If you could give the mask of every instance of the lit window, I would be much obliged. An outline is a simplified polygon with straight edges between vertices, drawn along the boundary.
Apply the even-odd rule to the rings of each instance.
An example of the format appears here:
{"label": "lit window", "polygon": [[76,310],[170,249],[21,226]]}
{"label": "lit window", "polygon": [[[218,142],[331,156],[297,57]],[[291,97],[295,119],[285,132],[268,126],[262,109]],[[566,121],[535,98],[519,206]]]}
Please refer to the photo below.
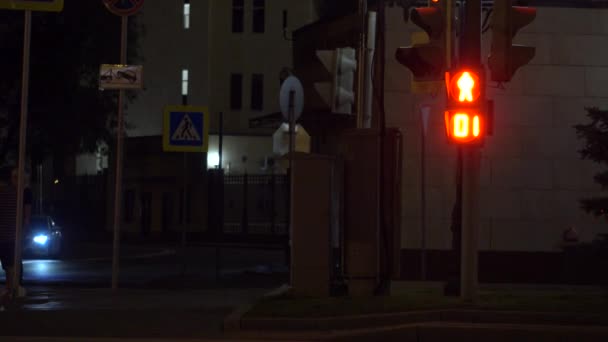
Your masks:
{"label": "lit window", "polygon": [[189,71],[188,69],[183,69],[182,72],[182,94],[183,96],[187,96],[188,95],[188,91]]}
{"label": "lit window", "polygon": [[189,0],[185,0],[184,5],[183,11],[184,23],[184,29],[189,29],[190,27],[190,5]]}

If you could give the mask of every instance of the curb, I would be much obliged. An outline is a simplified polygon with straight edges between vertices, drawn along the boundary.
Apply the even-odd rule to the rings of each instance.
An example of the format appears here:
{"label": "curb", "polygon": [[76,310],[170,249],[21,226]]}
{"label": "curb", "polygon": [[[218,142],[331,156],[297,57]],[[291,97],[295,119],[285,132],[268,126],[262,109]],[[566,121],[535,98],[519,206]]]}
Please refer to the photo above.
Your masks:
{"label": "curb", "polygon": [[369,329],[361,329],[344,332],[332,332],[329,336],[319,339],[323,341],[342,341],[346,342],[367,341],[392,341],[409,342],[430,341],[515,341],[522,340],[526,341],[545,342],[566,341],[570,342],[597,341],[605,341],[608,336],[608,327],[555,326],[524,324],[519,325],[507,324],[472,324],[468,323],[462,324],[430,322]]}
{"label": "curb", "polygon": [[[443,310],[426,310],[396,313],[317,318],[312,319],[302,318],[243,318],[244,312],[240,317],[237,328],[242,331],[278,331],[282,332],[291,331],[326,331],[354,329],[379,329],[384,327],[423,324],[432,322],[444,324],[454,323],[459,324],[513,324],[525,326],[536,325],[578,326],[593,327],[608,327],[608,320],[600,315],[564,313],[508,311],[441,309]],[[255,305],[255,303],[248,307],[247,312]]]}
{"label": "curb", "polygon": [[224,332],[239,332],[243,330],[243,316],[247,314],[253,307],[261,301],[265,299],[274,297],[282,295],[290,291],[291,287],[287,285],[282,286],[268,293],[250,303],[242,305],[238,307],[225,318],[223,322],[223,328]]}

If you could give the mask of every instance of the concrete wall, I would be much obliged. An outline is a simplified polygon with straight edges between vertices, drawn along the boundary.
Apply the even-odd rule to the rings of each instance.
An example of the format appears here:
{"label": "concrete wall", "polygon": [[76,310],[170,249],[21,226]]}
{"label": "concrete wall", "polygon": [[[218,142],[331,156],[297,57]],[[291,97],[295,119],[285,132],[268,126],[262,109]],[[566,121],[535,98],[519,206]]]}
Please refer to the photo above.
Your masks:
{"label": "concrete wall", "polygon": [[[283,9],[288,11],[288,27],[294,29],[314,21],[313,1],[309,0],[290,1],[278,0],[265,0],[265,33],[252,33],[253,0],[245,0],[244,33],[232,33],[232,1],[220,0],[209,0],[209,63],[210,109],[212,113],[224,112],[224,126],[227,133],[246,134],[250,133],[271,135],[274,131],[257,128],[253,132],[249,128],[248,119],[279,111],[280,71],[285,67],[292,68],[292,43],[284,38],[282,25]],[[232,73],[239,73],[243,75],[242,110],[230,111],[230,78]],[[253,74],[264,74],[264,89],[263,110],[251,110],[251,80]],[[212,132],[217,132],[217,119],[212,115],[211,126]]]}
{"label": "concrete wall", "polygon": [[[558,248],[562,233],[570,224],[578,229],[583,240],[591,240],[598,232],[607,232],[606,222],[589,216],[579,209],[578,199],[599,194],[599,187],[593,183],[592,176],[600,169],[590,161],[581,161],[577,152],[583,144],[576,137],[573,125],[587,121],[584,106],[608,107],[608,10],[540,7],[534,22],[516,36],[515,43],[536,46],[536,56],[530,64],[520,69],[510,83],[504,84],[504,89],[495,84],[488,84],[488,97],[495,100],[495,123],[494,136],[488,138],[482,153],[482,226],[480,238],[480,249],[553,251]],[[402,128],[404,132],[403,226],[402,247],[407,248],[420,248],[420,115],[416,107],[422,102],[433,103],[427,146],[428,243],[430,248],[447,249],[451,241],[450,218],[455,196],[455,148],[446,143],[441,107],[444,102],[444,94],[422,96],[410,93],[410,72],[395,61],[394,55],[396,47],[409,45],[409,32],[418,30],[412,23],[404,23],[401,8],[387,8],[386,103],[388,125]],[[483,35],[483,56],[488,56],[491,34]]]}

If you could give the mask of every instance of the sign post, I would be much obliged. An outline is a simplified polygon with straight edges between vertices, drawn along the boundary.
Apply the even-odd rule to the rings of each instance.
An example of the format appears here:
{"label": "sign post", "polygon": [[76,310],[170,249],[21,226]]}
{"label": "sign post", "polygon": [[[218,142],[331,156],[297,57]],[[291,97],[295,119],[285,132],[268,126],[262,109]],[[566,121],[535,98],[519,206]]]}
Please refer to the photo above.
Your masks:
{"label": "sign post", "polygon": [[24,31],[23,63],[22,80],[22,85],[21,108],[19,138],[18,163],[17,205],[16,220],[16,235],[14,257],[13,289],[18,290],[20,283],[22,240],[24,199],[25,167],[25,155],[27,127],[29,84],[30,45],[31,41],[31,10],[25,10]]}
{"label": "sign post", "polygon": [[[298,78],[294,76],[289,76],[283,83],[280,89],[279,99],[281,112],[283,116],[289,123],[289,167],[290,197],[293,198],[293,191],[294,187],[293,180],[293,155],[295,148],[295,125],[303,110],[304,102],[304,94],[302,85]],[[293,201],[290,199],[289,218],[288,241],[286,254],[289,260],[292,260],[291,255],[291,239],[293,235]]]}
{"label": "sign post", "polygon": [[[124,89],[120,88],[119,92],[117,122],[117,140],[116,155],[115,188],[114,217],[112,269],[112,277],[111,284],[113,292],[118,289],[119,264],[120,230],[121,207],[122,199],[122,175],[124,128]],[[134,14],[140,10],[143,5],[144,0],[131,0],[125,1],[107,0],[103,0],[105,5],[109,11],[117,15],[121,16],[121,41],[120,64],[125,66],[127,58],[127,44],[128,16]]]}
{"label": "sign post", "polygon": [[0,0],[0,9],[19,10],[24,10],[24,37],[22,70],[20,123],[19,130],[18,164],[17,168],[18,172],[17,189],[16,226],[16,235],[14,255],[14,270],[12,282],[13,289],[18,289],[20,282],[22,247],[23,213],[24,207],[25,163],[28,106],[29,86],[30,56],[32,10],[39,11],[51,11],[58,12],[63,9],[63,0]]}

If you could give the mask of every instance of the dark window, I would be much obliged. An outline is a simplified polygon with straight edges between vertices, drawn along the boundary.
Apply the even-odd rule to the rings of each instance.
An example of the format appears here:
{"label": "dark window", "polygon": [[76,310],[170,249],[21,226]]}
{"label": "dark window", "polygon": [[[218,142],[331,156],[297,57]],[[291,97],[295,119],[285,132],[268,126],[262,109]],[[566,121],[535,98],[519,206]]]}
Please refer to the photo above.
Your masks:
{"label": "dark window", "polygon": [[265,29],[265,0],[254,0],[253,5],[253,33],[264,33]]}
{"label": "dark window", "polygon": [[129,223],[133,222],[135,202],[135,190],[130,189],[125,192],[124,197],[124,212],[123,214],[124,222]]}
{"label": "dark window", "polygon": [[232,33],[242,33],[244,28],[244,0],[233,0],[232,19]]}
{"label": "dark window", "polygon": [[231,90],[230,94],[231,109],[238,110],[242,109],[242,85],[243,79],[242,74],[231,74],[230,88]]}
{"label": "dark window", "polygon": [[263,110],[263,103],[264,89],[263,74],[253,74],[252,78],[251,89],[251,109],[256,110]]}

